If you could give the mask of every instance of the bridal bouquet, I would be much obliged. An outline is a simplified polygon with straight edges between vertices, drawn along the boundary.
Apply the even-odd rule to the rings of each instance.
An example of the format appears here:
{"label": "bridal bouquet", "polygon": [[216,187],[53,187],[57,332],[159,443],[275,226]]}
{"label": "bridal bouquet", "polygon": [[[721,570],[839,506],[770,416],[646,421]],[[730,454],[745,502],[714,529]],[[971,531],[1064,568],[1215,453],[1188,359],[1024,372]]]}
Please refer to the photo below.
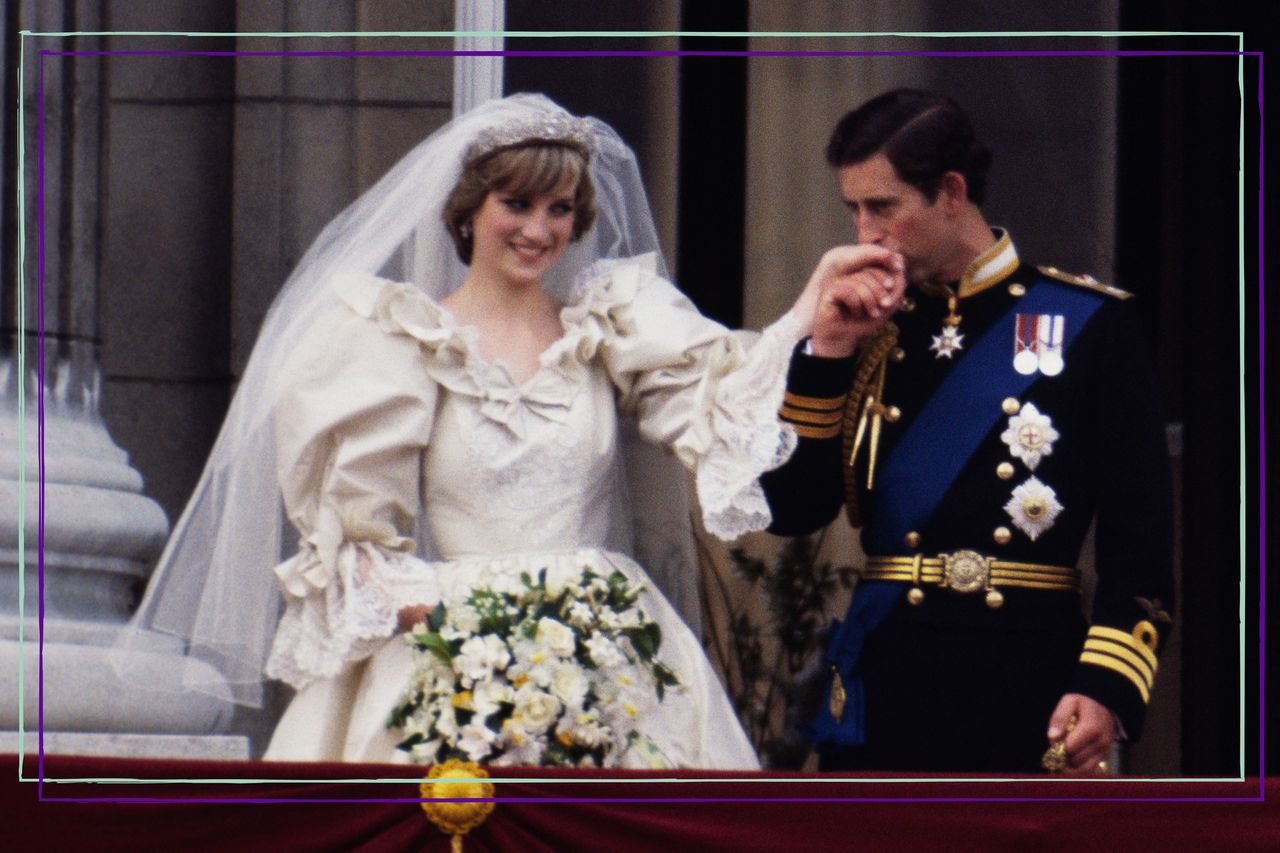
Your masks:
{"label": "bridal bouquet", "polygon": [[403,729],[405,737],[398,747],[409,752],[414,762],[432,765],[452,758],[494,765],[557,766],[616,766],[629,748],[649,758],[660,756],[655,744],[641,732],[647,713],[678,680],[656,657],[661,640],[660,628],[635,607],[641,588],[616,571],[605,578],[586,567],[578,575],[548,581],[546,570],[517,578],[495,574],[471,589],[465,600],[446,607],[442,602],[406,636],[419,660],[402,702],[394,709],[387,727]]}

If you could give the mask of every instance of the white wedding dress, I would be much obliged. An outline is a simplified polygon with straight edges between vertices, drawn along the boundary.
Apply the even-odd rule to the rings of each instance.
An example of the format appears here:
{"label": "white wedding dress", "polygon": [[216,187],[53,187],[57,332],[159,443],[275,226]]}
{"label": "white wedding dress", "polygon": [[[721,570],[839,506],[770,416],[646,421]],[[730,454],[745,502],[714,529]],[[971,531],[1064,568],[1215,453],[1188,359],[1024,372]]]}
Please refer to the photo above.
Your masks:
{"label": "white wedding dress", "polygon": [[[289,516],[301,534],[298,554],[275,569],[287,601],[266,670],[299,690],[274,732],[267,759],[407,762],[386,722],[410,680],[414,653],[396,632],[397,612],[406,604],[460,600],[481,571],[537,574],[541,568],[590,567],[605,575],[615,569],[648,586],[639,607],[662,628],[661,658],[682,681],[641,726],[671,766],[755,769],[759,763],[698,640],[634,560],[622,553],[628,535],[619,451],[619,415],[634,417],[643,438],[670,448],[694,472],[708,529],[727,536],[763,526],[769,517],[755,478],[788,454],[794,439],[776,420],[790,354],[801,324],[789,314],[750,344],[698,314],[684,296],[654,273],[651,257],[598,264],[560,314],[565,334],[542,354],[538,372],[522,384],[480,355],[475,328],[458,326],[449,313],[415,288],[368,275],[349,275],[332,282],[339,300],[279,371],[283,404],[276,417],[279,473]],[[411,538],[421,509],[435,559],[418,559]]]}

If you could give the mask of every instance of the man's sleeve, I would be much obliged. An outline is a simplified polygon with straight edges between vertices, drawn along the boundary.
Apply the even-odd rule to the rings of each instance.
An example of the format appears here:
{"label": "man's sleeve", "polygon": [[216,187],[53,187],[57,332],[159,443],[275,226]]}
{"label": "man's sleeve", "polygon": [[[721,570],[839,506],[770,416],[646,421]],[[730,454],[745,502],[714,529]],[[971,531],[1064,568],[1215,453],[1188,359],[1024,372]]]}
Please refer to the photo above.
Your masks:
{"label": "man's sleeve", "polygon": [[774,519],[769,532],[787,536],[805,535],[823,527],[834,518],[843,502],[843,475],[841,457],[844,414],[856,358],[830,359],[805,354],[806,342],[800,342],[792,356],[780,418],[794,428],[798,437],[797,449],[788,462],[762,476],[761,481]]}
{"label": "man's sleeve", "polygon": [[1155,373],[1140,340],[1139,326],[1131,303],[1119,305],[1097,339],[1101,344],[1093,428],[1099,462],[1095,477],[1098,496],[1096,563],[1098,582],[1089,629],[1071,690],[1098,700],[1117,715],[1129,740],[1138,740],[1158,666],[1158,656],[1172,628],[1173,598],[1172,565],[1172,486],[1166,435],[1160,414]]}

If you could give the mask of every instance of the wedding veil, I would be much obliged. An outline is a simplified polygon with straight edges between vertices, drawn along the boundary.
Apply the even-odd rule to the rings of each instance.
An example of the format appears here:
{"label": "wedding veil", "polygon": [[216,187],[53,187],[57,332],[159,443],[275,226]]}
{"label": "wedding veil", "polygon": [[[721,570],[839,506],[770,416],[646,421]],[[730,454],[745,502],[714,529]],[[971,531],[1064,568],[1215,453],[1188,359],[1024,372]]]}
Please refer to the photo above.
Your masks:
{"label": "wedding veil", "polygon": [[[281,393],[276,368],[333,300],[327,282],[338,272],[364,272],[412,282],[438,301],[459,285],[465,273],[440,216],[447,196],[458,179],[466,149],[481,131],[565,112],[541,95],[517,95],[488,102],[453,120],[426,138],[325,228],[306,253],[271,306],[201,478],[167,544],[122,643],[136,649],[153,631],[185,640],[188,661],[209,663],[228,684],[235,702],[256,707],[262,703],[262,671],[282,606],[272,568],[291,555],[296,540],[285,516],[277,478],[273,423]],[[578,276],[596,260],[658,252],[657,236],[633,152],[606,123],[587,118],[595,138],[589,169],[596,189],[597,219],[581,240],[570,245],[543,285],[565,302]],[[651,480],[630,490],[642,500],[640,533],[663,531],[655,547],[637,549],[661,588],[698,630],[695,557],[690,533],[673,535],[671,530],[690,530],[682,470],[668,454],[657,470],[650,460],[628,466]],[[181,689],[220,694],[226,689],[210,678],[208,665],[187,665]]]}

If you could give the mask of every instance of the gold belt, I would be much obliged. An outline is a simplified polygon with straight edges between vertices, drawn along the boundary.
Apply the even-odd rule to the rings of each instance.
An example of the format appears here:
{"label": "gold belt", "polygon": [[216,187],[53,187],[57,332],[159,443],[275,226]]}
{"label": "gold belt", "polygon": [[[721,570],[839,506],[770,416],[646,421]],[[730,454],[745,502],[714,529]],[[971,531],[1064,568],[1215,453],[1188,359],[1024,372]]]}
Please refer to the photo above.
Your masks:
{"label": "gold belt", "polygon": [[1080,587],[1079,573],[1073,568],[1001,560],[969,550],[961,550],[932,557],[922,555],[908,556],[868,556],[866,568],[861,572],[862,579],[895,581],[913,584],[907,595],[909,603],[918,604],[925,598],[920,585],[929,584],[963,593],[986,591],[986,604],[994,609],[1000,607],[1004,599],[998,588],[1012,587],[1067,591],[1078,591]]}

